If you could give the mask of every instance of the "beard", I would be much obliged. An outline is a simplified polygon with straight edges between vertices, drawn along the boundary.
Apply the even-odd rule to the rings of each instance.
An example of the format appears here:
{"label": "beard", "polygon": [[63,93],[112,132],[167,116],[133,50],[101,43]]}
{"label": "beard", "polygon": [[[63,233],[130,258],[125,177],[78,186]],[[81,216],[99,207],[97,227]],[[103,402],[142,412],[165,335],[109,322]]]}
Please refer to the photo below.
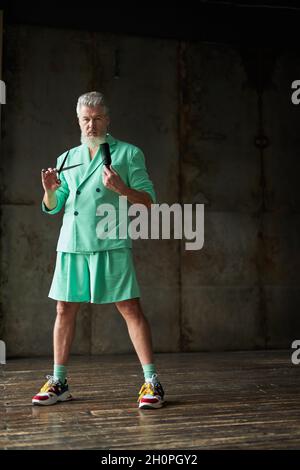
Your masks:
{"label": "beard", "polygon": [[81,143],[87,145],[88,147],[93,149],[97,147],[101,144],[107,141],[105,136],[87,136],[82,133],[81,136]]}

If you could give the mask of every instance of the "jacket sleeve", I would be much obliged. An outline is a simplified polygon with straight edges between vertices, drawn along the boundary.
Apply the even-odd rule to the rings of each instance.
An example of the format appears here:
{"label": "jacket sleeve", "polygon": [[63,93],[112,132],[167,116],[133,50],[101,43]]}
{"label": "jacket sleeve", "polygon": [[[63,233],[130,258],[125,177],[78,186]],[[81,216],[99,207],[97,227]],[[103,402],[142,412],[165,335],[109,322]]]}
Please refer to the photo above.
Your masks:
{"label": "jacket sleeve", "polygon": [[53,215],[57,213],[61,210],[65,203],[69,195],[69,188],[66,180],[63,173],[61,173],[60,176],[61,184],[59,188],[55,192],[57,200],[57,204],[55,208],[51,210],[49,210],[46,206],[42,200],[42,211],[48,214]]}
{"label": "jacket sleeve", "polygon": [[145,162],[145,158],[143,153],[140,149],[136,149],[133,154],[129,162],[129,185],[131,189],[147,192],[150,196],[153,203],[156,203],[156,196],[153,184],[149,177],[146,167]]}

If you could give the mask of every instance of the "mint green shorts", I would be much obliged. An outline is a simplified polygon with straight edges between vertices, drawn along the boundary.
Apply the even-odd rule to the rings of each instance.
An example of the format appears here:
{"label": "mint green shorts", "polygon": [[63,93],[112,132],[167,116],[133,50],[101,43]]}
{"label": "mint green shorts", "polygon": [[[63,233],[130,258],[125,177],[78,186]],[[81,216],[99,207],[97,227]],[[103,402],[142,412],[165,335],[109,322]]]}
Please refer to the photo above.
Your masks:
{"label": "mint green shorts", "polygon": [[75,253],[57,252],[56,264],[53,278],[49,294],[50,298],[57,300],[71,302],[89,302],[97,304],[107,303],[111,303],[132,298],[140,297],[140,291],[137,280],[132,255],[132,250],[129,248],[122,248],[90,253]]}

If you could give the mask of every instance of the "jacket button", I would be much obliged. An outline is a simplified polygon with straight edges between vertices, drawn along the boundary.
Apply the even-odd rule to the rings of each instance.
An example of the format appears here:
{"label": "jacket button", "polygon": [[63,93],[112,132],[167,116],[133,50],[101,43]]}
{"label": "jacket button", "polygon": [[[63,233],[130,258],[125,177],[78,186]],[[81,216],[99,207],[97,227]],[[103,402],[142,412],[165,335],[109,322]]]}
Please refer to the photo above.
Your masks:
{"label": "jacket button", "polygon": [[74,215],[77,216],[78,214],[77,210],[76,212],[75,210]]}
{"label": "jacket button", "polygon": [[100,188],[96,188],[96,191],[99,192],[101,191]]}
{"label": "jacket button", "polygon": [[80,189],[79,191],[78,189],[76,192],[77,195],[80,195],[81,193]]}

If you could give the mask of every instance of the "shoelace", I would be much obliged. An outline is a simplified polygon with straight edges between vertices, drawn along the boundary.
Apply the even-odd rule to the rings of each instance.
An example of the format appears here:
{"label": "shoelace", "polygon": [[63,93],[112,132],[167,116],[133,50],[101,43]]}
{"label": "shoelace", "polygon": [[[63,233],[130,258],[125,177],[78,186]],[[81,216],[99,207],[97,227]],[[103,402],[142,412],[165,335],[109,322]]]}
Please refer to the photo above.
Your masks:
{"label": "shoelace", "polygon": [[150,382],[148,382],[143,384],[139,392],[138,400],[136,401],[139,401],[143,395],[147,394],[154,395],[154,385]]}
{"label": "shoelace", "polygon": [[59,380],[54,378],[54,376],[48,375],[46,375],[46,379],[48,379],[44,386],[41,388],[40,392],[45,392],[49,391],[50,388],[54,385],[54,386],[59,384]]}
{"label": "shoelace", "polygon": [[159,390],[158,386],[159,384],[158,380],[157,382],[157,377],[158,377],[157,373],[153,373],[150,381],[146,381],[142,386],[139,392],[138,400],[136,401],[139,401],[141,397],[145,394],[149,394],[154,396],[155,388],[157,387],[158,392]]}

